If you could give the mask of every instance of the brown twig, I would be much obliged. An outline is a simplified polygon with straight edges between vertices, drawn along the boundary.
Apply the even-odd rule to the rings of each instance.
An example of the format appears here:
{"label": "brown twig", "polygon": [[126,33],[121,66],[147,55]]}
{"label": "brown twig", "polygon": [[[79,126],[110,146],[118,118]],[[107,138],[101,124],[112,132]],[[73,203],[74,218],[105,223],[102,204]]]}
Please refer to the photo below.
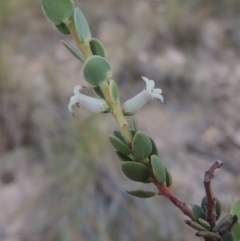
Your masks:
{"label": "brown twig", "polygon": [[156,179],[154,182],[154,183],[158,189],[161,195],[165,196],[168,199],[176,206],[187,216],[192,220],[194,220],[193,214],[191,209],[183,202],[181,202],[175,194],[167,187],[163,184],[158,183]]}
{"label": "brown twig", "polygon": [[232,218],[232,219],[228,225],[220,231],[219,232],[219,233],[222,237],[226,234],[230,232],[231,232],[232,229],[238,220],[238,216],[236,215],[235,214]]}
{"label": "brown twig", "polygon": [[216,169],[221,167],[223,164],[223,162],[219,160],[212,164],[212,165],[209,169],[209,170],[205,172],[204,184],[206,195],[206,220],[210,223],[211,227],[214,227],[215,225],[216,220],[215,203],[215,198],[214,198],[211,186],[211,180],[214,176],[213,174]]}

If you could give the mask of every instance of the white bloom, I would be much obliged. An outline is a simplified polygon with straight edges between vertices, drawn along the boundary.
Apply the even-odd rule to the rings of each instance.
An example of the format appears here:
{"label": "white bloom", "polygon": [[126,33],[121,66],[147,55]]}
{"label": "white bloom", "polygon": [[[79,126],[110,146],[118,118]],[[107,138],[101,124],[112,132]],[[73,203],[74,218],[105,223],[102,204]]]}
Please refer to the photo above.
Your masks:
{"label": "white bloom", "polygon": [[70,98],[70,101],[68,105],[68,108],[71,113],[73,113],[72,106],[75,105],[79,106],[83,106],[93,112],[98,113],[105,113],[110,111],[110,109],[105,100],[91,97],[86,95],[84,95],[79,92],[83,87],[79,85],[76,85],[73,90],[74,94],[75,95]]}
{"label": "white bloom", "polygon": [[162,90],[160,89],[154,89],[155,83],[154,81],[142,76],[142,78],[146,83],[146,89],[141,92],[132,98],[128,100],[124,103],[123,110],[124,114],[127,115],[132,115],[142,108],[141,107],[149,101],[155,98],[160,99],[163,103],[164,99],[162,95],[161,96]]}

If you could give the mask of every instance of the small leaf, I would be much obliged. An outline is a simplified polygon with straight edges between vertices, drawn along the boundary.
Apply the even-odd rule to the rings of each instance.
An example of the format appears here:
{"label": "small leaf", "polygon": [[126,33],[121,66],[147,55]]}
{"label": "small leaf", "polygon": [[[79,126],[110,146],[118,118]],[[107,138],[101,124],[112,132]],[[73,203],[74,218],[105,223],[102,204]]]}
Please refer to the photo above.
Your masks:
{"label": "small leaf", "polygon": [[89,42],[91,50],[93,55],[97,55],[103,57],[105,57],[105,51],[103,46],[101,42],[97,39],[93,38],[93,40],[92,38],[90,42]]}
{"label": "small leaf", "polygon": [[119,103],[119,96],[118,87],[115,81],[111,79],[110,81],[109,88],[110,95],[111,99],[114,103]]}
{"label": "small leaf", "polygon": [[212,239],[221,240],[221,236],[219,234],[208,231],[200,231],[196,233],[196,236],[206,238],[208,238],[212,240]]}
{"label": "small leaf", "polygon": [[205,220],[200,218],[198,221],[206,230],[210,230],[211,229],[211,225]]}
{"label": "small leaf", "polygon": [[63,23],[59,25],[55,25],[58,31],[63,34],[66,35],[70,34],[70,31],[67,26]]}
{"label": "small leaf", "polygon": [[172,177],[170,172],[165,166],[166,174],[166,186],[170,188],[171,188],[172,184]]}
{"label": "small leaf", "polygon": [[42,6],[43,11],[47,19],[56,25],[59,25],[63,23],[68,24],[70,19],[73,17],[74,13],[74,4],[72,0],[41,0]]}
{"label": "small leaf", "polygon": [[185,223],[194,229],[198,231],[207,231],[207,229],[205,227],[198,223],[194,221],[190,220],[185,220]]}
{"label": "small leaf", "polygon": [[225,216],[214,226],[213,231],[216,232],[223,228],[224,227],[229,224],[232,218],[232,215],[230,214],[228,214]]}
{"label": "small leaf", "polygon": [[139,127],[137,119],[134,119],[133,122],[134,128],[136,132],[139,130]]}
{"label": "small leaf", "polygon": [[81,42],[86,43],[88,43],[91,39],[92,38],[90,29],[87,21],[84,15],[80,9],[78,8],[76,8],[74,14],[74,20],[76,28],[77,33],[79,38]]}
{"label": "small leaf", "polygon": [[83,68],[83,74],[85,79],[90,85],[94,86],[98,86],[102,82],[110,80],[112,76],[112,71],[111,67],[109,63],[105,58],[98,56],[91,56],[86,60],[84,65]]}
{"label": "small leaf", "polygon": [[[218,220],[221,215],[221,205],[220,201],[216,198],[215,199],[215,206],[216,216],[216,220]],[[207,199],[206,201],[206,196],[202,199],[201,204],[201,206],[204,211],[206,212],[206,205]]]}
{"label": "small leaf", "polygon": [[83,62],[85,62],[85,57],[77,50],[72,46],[71,45],[67,43],[62,40],[63,41],[61,41],[70,53],[76,58],[80,61]]}
{"label": "small leaf", "polygon": [[136,132],[135,130],[131,129],[130,130],[130,131],[133,137],[135,136]]}
{"label": "small leaf", "polygon": [[238,198],[237,198],[234,200],[233,201],[230,212],[232,215],[236,215],[238,216],[238,220],[236,224],[234,226],[232,230],[234,236],[236,240],[240,240],[240,199]]}
{"label": "small leaf", "polygon": [[128,156],[121,153],[117,151],[116,152],[116,153],[120,160],[124,162],[131,161],[133,161],[133,159]]}
{"label": "small leaf", "polygon": [[151,137],[149,137],[151,141],[152,147],[152,151],[150,155],[155,155],[159,156],[158,153],[158,151],[156,145],[154,141]]}
{"label": "small leaf", "polygon": [[138,131],[134,136],[132,143],[132,151],[135,157],[141,160],[147,158],[150,154],[152,150],[152,145],[149,137],[142,132]]}
{"label": "small leaf", "polygon": [[198,221],[200,218],[205,220],[206,219],[206,215],[205,212],[199,205],[195,204],[192,206],[193,215],[195,219],[195,221],[199,222]]}
{"label": "small leaf", "polygon": [[149,170],[148,169],[144,164],[135,162],[123,162],[122,165],[122,170],[125,175],[130,179],[137,182],[149,183],[151,175]]}
{"label": "small leaf", "polygon": [[116,150],[125,155],[129,155],[131,152],[128,146],[119,139],[117,137],[110,135],[109,137],[110,141]]}
{"label": "small leaf", "polygon": [[113,135],[119,139],[124,143],[127,145],[121,133],[121,132],[115,130],[113,133]]}
{"label": "small leaf", "polygon": [[162,184],[162,183],[166,182],[166,169],[159,157],[155,155],[152,155],[151,158],[151,163],[154,175],[156,178],[158,182]]}
{"label": "small leaf", "polygon": [[99,86],[94,86],[96,87],[93,87],[94,92],[99,98],[104,99],[105,99],[105,98],[101,89]]}
{"label": "small leaf", "polygon": [[[232,233],[230,233],[232,232],[228,233],[222,237],[222,241],[234,241],[234,238]],[[238,238],[237,240],[239,240]]]}
{"label": "small leaf", "polygon": [[139,190],[135,190],[133,191],[127,191],[127,193],[133,196],[141,198],[148,198],[152,197],[156,195],[156,193],[149,191]]}

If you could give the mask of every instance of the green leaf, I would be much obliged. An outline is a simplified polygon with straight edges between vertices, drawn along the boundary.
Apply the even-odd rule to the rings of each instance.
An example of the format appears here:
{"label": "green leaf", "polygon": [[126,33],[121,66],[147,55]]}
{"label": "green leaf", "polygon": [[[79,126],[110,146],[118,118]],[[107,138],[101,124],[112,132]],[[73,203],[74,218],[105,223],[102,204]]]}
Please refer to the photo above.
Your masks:
{"label": "green leaf", "polygon": [[122,142],[126,144],[126,143],[121,133],[121,132],[115,130],[113,133],[113,135],[122,141]]}
{"label": "green leaf", "polygon": [[66,35],[70,34],[70,31],[67,26],[63,23],[59,25],[55,25],[58,31],[63,34]]}
{"label": "green leaf", "polygon": [[[220,202],[216,197],[215,201],[216,199],[215,203],[216,219],[217,221],[221,215],[221,204]],[[206,201],[206,196],[202,199],[201,204],[201,206],[204,211],[206,212],[206,205],[207,199]]]}
{"label": "green leaf", "polygon": [[232,233],[228,233],[222,237],[222,241],[234,241],[234,238]]}
{"label": "green leaf", "polygon": [[76,8],[74,14],[74,20],[77,33],[79,38],[81,42],[85,43],[89,43],[89,42],[91,39],[92,38],[90,29],[87,21],[84,15],[80,9],[78,8]]}
{"label": "green leaf", "polygon": [[115,81],[111,79],[110,81],[109,88],[111,100],[115,103],[119,103],[119,96],[118,87]]}
{"label": "green leaf", "polygon": [[158,151],[156,145],[154,141],[151,137],[149,137],[152,145],[152,151],[150,155],[157,155],[158,157]]}
{"label": "green leaf", "polygon": [[194,229],[198,231],[207,231],[207,229],[205,227],[198,223],[194,221],[190,220],[185,220],[185,223]]}
{"label": "green leaf", "polygon": [[219,234],[208,231],[200,231],[196,233],[196,236],[206,238],[204,239],[217,240],[221,240],[221,236]]}
{"label": "green leaf", "polygon": [[85,62],[85,57],[77,50],[72,46],[71,45],[67,43],[62,40],[63,41],[61,41],[70,53],[76,58],[80,61],[83,62]]}
{"label": "green leaf", "polygon": [[72,0],[41,0],[42,6],[43,11],[47,19],[56,25],[60,25],[60,24],[64,23],[67,25],[69,24],[69,20],[73,17],[74,13],[74,4]]}
{"label": "green leaf", "polygon": [[206,230],[210,230],[211,229],[211,225],[205,220],[200,218],[198,221]]}
{"label": "green leaf", "polygon": [[98,86],[102,82],[110,80],[112,76],[112,71],[111,67],[109,63],[105,58],[98,56],[91,56],[86,60],[84,65],[83,68],[83,74],[85,79],[90,85],[94,86]]}
{"label": "green leaf", "polygon": [[156,178],[158,182],[162,184],[162,183],[166,182],[166,169],[159,157],[156,155],[152,155],[151,158],[151,163],[154,175]]}
{"label": "green leaf", "polygon": [[133,190],[131,191],[127,191],[127,193],[133,196],[141,198],[148,198],[152,197],[156,195],[156,193],[150,191],[138,190]]}
{"label": "green leaf", "polygon": [[138,131],[134,136],[132,143],[132,151],[135,157],[141,160],[147,158],[150,154],[152,150],[152,145],[149,137],[142,132]]}
{"label": "green leaf", "polygon": [[133,122],[134,128],[136,132],[139,130],[139,127],[137,119],[134,119]]}
{"label": "green leaf", "polygon": [[171,188],[172,184],[172,177],[170,172],[165,166],[166,174],[166,186],[170,188]]}
{"label": "green leaf", "polygon": [[144,164],[135,162],[123,162],[122,165],[122,170],[125,175],[130,179],[137,182],[149,183],[151,175],[149,170],[148,169]]}
{"label": "green leaf", "polygon": [[94,92],[99,98],[104,99],[105,99],[105,98],[101,89],[99,86],[94,86],[96,87],[93,87]]}
{"label": "green leaf", "polygon": [[232,215],[236,215],[238,216],[238,220],[236,224],[234,226],[232,230],[234,236],[236,240],[240,240],[240,199],[238,198],[237,198],[234,200],[233,201],[230,212]]}
{"label": "green leaf", "polygon": [[216,232],[223,228],[224,227],[228,224],[229,224],[232,218],[232,215],[230,214],[228,214],[222,218],[215,226],[213,229],[214,232]]}
{"label": "green leaf", "polygon": [[133,159],[128,156],[121,153],[117,151],[116,152],[116,153],[120,160],[124,162],[131,161],[133,161]]}
{"label": "green leaf", "polygon": [[129,155],[131,152],[129,148],[126,144],[116,137],[112,135],[110,135],[109,138],[110,141],[116,150],[125,155]]}
{"label": "green leaf", "polygon": [[90,42],[89,42],[91,50],[93,55],[97,55],[103,57],[105,57],[105,51],[103,46],[101,42],[97,39],[93,38],[93,40],[92,38]]}
{"label": "green leaf", "polygon": [[206,219],[206,215],[205,212],[199,205],[195,204],[192,206],[193,215],[195,219],[195,221],[196,221],[198,222],[200,218],[205,220]]}

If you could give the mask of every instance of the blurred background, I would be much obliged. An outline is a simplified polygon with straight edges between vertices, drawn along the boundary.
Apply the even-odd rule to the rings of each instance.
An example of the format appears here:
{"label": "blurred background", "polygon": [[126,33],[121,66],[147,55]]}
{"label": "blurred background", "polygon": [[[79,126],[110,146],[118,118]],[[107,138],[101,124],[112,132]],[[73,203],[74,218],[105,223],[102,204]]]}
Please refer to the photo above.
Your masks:
{"label": "blurred background", "polygon": [[[87,86],[86,94],[94,95],[83,79],[81,72],[82,64],[72,57],[60,42],[61,38],[74,45],[71,36],[63,36],[44,18],[39,1],[25,0],[0,1],[0,157],[0,241],[7,241],[123,241],[189,241],[195,239],[193,231],[182,222],[186,219],[183,214],[163,197],[155,197],[151,199],[140,199],[128,196],[124,190],[141,189],[155,190],[153,185],[134,183],[127,179],[120,170],[120,163],[109,143],[108,136],[117,126],[110,115],[95,115],[84,109],[75,109],[75,118],[66,110],[74,85],[81,84]],[[156,100],[146,106],[136,115],[141,129],[155,139],[163,161],[172,173],[175,193],[189,205],[200,202],[204,195],[203,180],[204,173],[213,161],[221,158],[224,162],[224,167],[217,171],[212,183],[214,192],[223,204],[223,213],[228,210],[233,195],[240,195],[240,15],[240,0],[121,0],[75,0],[75,5],[81,8],[88,20],[94,37],[100,39],[106,48],[106,53],[114,71],[114,77],[121,89],[121,98],[123,102],[143,89],[146,85],[140,76],[145,76],[156,81],[156,87],[162,88],[166,106]]]}

